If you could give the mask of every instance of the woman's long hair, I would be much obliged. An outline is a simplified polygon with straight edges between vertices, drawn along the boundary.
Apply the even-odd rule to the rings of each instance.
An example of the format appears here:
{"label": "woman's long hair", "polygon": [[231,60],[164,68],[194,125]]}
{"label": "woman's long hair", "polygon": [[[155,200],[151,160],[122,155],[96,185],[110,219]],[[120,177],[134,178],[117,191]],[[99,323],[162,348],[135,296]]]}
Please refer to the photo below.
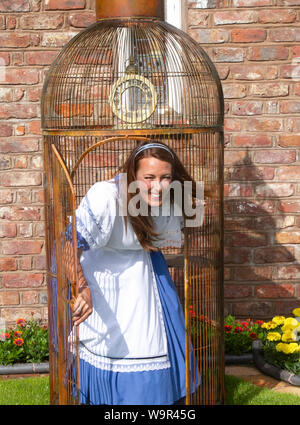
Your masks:
{"label": "woman's long hair", "polygon": [[[143,215],[133,216],[129,214],[128,205],[134,194],[128,192],[128,187],[131,182],[135,181],[140,159],[153,157],[171,164],[172,168],[172,181],[178,181],[181,183],[182,191],[182,200],[183,198],[183,193],[184,181],[192,181],[192,197],[196,197],[196,183],[188,173],[174,151],[170,147],[159,141],[158,143],[167,147],[173,154],[162,148],[153,147],[143,150],[136,155],[136,153],[140,147],[148,144],[148,142],[140,143],[132,152],[120,171],[127,174],[127,216],[124,217],[125,221],[125,225],[127,225],[127,218],[128,217],[140,243],[146,251],[157,250],[153,243],[158,235],[154,229],[154,224],[150,212],[147,216]],[[171,190],[170,197],[171,204],[175,199]]]}

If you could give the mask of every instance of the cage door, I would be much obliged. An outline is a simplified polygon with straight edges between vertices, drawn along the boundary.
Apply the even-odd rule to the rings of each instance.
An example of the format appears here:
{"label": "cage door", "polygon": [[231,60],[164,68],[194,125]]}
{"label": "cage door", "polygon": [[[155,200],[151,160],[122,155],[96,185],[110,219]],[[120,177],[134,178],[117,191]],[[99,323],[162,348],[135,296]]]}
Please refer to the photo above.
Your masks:
{"label": "cage door", "polygon": [[77,248],[75,218],[75,192],[69,174],[61,157],[54,145],[52,145],[53,186],[54,202],[54,219],[56,252],[57,274],[57,310],[58,332],[58,365],[56,370],[59,396],[58,399],[59,404],[78,404],[80,383],[79,378],[78,329],[72,323],[72,306],[78,294],[77,275]]}

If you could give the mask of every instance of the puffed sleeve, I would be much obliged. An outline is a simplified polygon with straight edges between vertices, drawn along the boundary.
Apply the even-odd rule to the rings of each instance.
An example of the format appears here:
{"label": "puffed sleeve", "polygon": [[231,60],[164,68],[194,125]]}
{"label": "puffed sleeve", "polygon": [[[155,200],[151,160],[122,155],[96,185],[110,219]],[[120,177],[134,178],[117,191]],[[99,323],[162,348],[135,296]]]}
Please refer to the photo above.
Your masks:
{"label": "puffed sleeve", "polygon": [[77,247],[83,250],[93,249],[105,246],[111,236],[116,214],[116,193],[115,184],[104,181],[94,184],[82,200],[76,212]]}

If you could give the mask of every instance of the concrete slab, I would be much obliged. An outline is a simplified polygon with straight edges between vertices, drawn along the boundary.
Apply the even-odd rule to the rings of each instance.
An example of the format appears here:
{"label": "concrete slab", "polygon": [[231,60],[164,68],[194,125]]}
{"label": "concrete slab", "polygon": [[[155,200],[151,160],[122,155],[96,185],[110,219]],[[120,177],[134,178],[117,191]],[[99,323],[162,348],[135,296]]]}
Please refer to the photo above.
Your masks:
{"label": "concrete slab", "polygon": [[227,375],[236,376],[242,379],[260,387],[264,387],[278,392],[294,394],[300,396],[300,387],[292,385],[283,381],[280,381],[276,379],[263,374],[254,366],[243,366],[236,365],[232,366],[225,366],[225,374]]}

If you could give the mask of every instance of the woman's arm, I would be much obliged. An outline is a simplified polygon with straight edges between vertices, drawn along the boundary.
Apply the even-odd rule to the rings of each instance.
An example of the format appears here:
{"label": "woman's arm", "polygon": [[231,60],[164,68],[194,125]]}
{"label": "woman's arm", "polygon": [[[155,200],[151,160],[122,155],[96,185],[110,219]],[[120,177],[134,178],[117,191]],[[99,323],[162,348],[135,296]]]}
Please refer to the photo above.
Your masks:
{"label": "woman's arm", "polygon": [[64,248],[64,254],[63,259],[65,266],[66,273],[69,281],[74,282],[74,267],[78,266],[77,267],[78,291],[78,296],[71,305],[72,305],[73,315],[73,323],[77,326],[85,320],[92,312],[92,300],[91,293],[84,275],[80,261],[81,251],[79,248],[77,251],[77,257],[75,261],[74,256],[74,249],[72,244],[68,241]]}
{"label": "woman's arm", "polygon": [[73,312],[74,310],[73,318],[74,324],[77,326],[85,320],[91,314],[93,309],[92,306],[92,299],[90,290],[87,282],[84,276],[83,270],[80,262],[81,250],[78,250],[77,263],[78,283],[79,285],[78,296],[73,306]]}

